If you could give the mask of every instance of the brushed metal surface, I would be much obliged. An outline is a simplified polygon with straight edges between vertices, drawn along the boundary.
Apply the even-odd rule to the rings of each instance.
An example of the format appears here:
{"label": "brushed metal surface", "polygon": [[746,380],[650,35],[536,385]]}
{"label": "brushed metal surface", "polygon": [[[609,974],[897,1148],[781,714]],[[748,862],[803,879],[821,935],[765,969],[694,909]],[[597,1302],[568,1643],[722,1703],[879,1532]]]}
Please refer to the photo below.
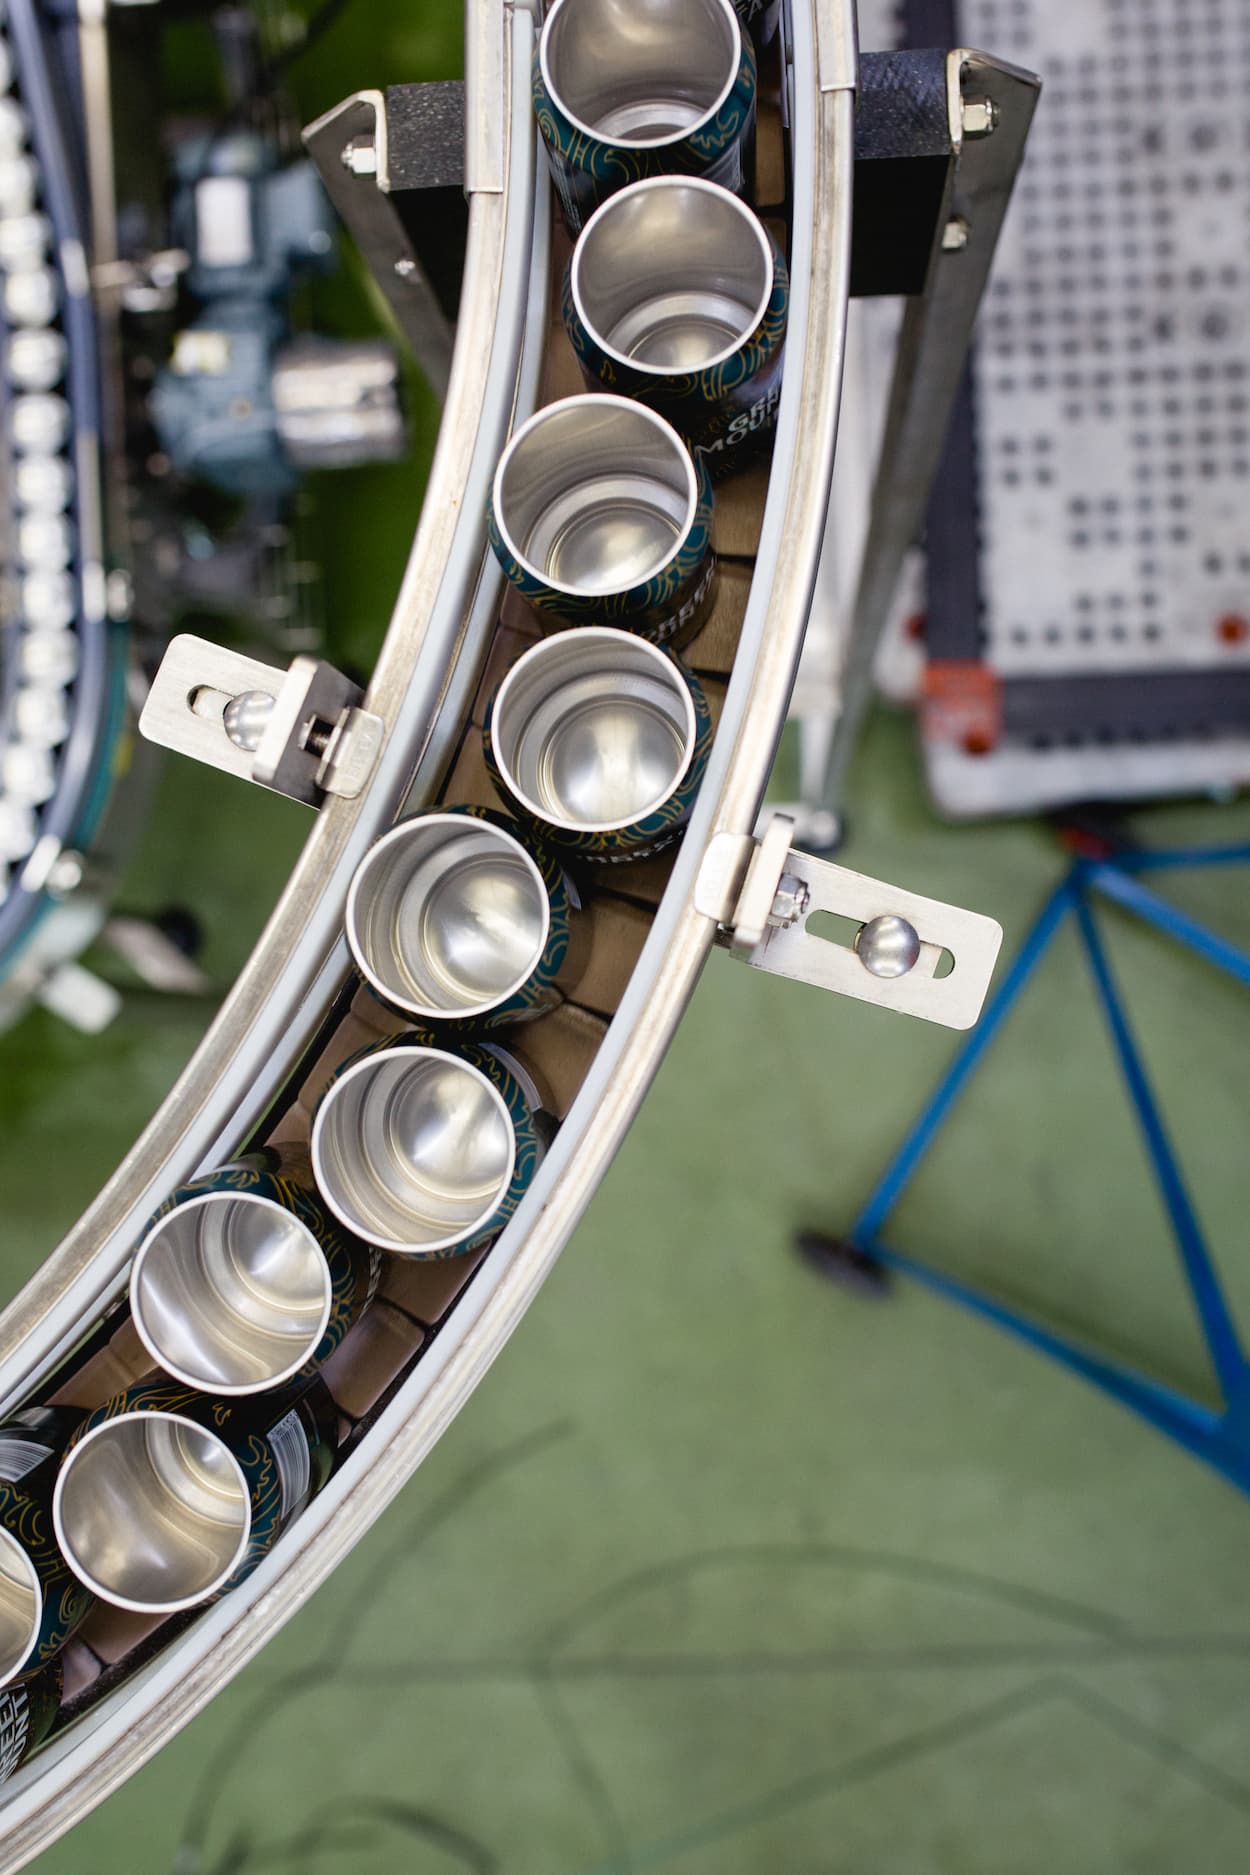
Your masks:
{"label": "brushed metal surface", "polygon": [[242,1560],[251,1528],[250,1493],[238,1463],[221,1439],[174,1413],[144,1412],[125,1415],[95,1427],[69,1452],[59,1472],[53,1502],[53,1521],[59,1546],[74,1573],[99,1597],[117,1607],[140,1613],[173,1613],[198,1605],[226,1582]]}
{"label": "brushed metal surface", "polygon": [[525,985],[541,962],[551,925],[547,888],[532,856],[503,828],[450,813],[423,815],[399,825],[374,846],[356,874],[348,898],[346,921],[348,943],[357,966],[387,1002],[417,1017],[467,1019],[485,1015]]}
{"label": "brushed metal surface", "polygon": [[677,552],[694,521],[698,493],[693,464],[679,436],[665,420],[641,406],[607,394],[585,394],[561,400],[539,411],[516,431],[500,461],[494,484],[495,514],[506,548],[525,571],[554,591],[579,596],[608,596],[641,586],[661,572]]}
{"label": "brushed metal surface", "polygon": [[245,1393],[274,1386],[297,1372],[316,1352],[331,1312],[331,1279],[326,1259],[311,1231],[300,1219],[268,1197],[224,1191],[201,1194],[185,1200],[156,1224],[141,1244],[130,1274],[130,1302],[135,1327],[154,1360],[172,1376],[208,1393]]}
{"label": "brushed metal surface", "polygon": [[[389,1503],[468,1398],[534,1298],[626,1131],[701,971],[715,928],[693,903],[700,857],[715,832],[752,830],[795,673],[823,530],[840,384],[849,273],[853,100],[848,89],[819,91],[812,11],[800,3],[793,15],[794,226],[789,368],[782,394],[760,562],[701,799],[631,982],[581,1091],[517,1212],[447,1326],[377,1420],[366,1465],[346,1464],[256,1574],[16,1776],[5,1792],[0,1870],[11,1875],[165,1744],[304,1602]],[[191,1069],[137,1150],[54,1259],[0,1321],[6,1385],[19,1395],[33,1372],[44,1371],[92,1303],[115,1291],[132,1227],[150,1199],[221,1156],[265,1099],[306,1033],[300,1011],[320,1008],[343,975],[337,931],[349,874],[368,841],[397,807],[399,773],[411,774],[415,755],[391,733],[367,797],[327,805],[263,942]],[[445,752],[455,726],[438,725],[438,704],[464,687],[455,658],[482,559],[458,554],[467,488],[487,485],[498,434],[489,431],[491,373],[515,386],[522,320],[541,321],[545,294],[536,269],[528,302],[518,296],[509,366],[490,347],[494,335],[506,349],[509,306],[498,289],[506,271],[528,268],[533,230],[533,143],[527,127],[530,21],[514,14],[509,42],[509,188],[473,204],[465,308],[444,431],[408,576],[368,703],[391,725],[403,704]],[[461,596],[453,618],[448,593],[430,590],[445,577]],[[851,0],[842,0],[845,31],[853,36]],[[533,397],[533,350],[525,379]]]}
{"label": "brushed metal surface", "polygon": [[321,1196],[344,1224],[363,1239],[393,1253],[430,1255],[463,1244],[490,1221],[506,1195],[515,1166],[516,1142],[512,1121],[502,1096],[477,1067],[432,1047],[390,1047],[343,1070],[322,1099],[315,1116],[312,1137],[313,1171]]}
{"label": "brushed metal surface", "polygon": [[608,628],[588,627],[544,639],[519,658],[497,691],[491,718],[491,747],[502,778],[516,800],[541,821],[568,831],[605,831],[623,827],[664,805],[681,779],[694,753],[697,723],[690,691],[670,658],[647,641]]}
{"label": "brushed metal surface", "polygon": [[569,121],[589,136],[628,147],[654,144],[685,136],[713,115],[732,87],[740,59],[739,27],[729,0],[557,0],[546,21],[540,43],[540,61],[550,94]]}
{"label": "brushed metal surface", "polygon": [[39,1636],[43,1607],[43,1598],[38,1576],[33,1564],[14,1535],[5,1530],[0,1530],[0,1686],[4,1686],[29,1658]]}
{"label": "brushed metal surface", "polygon": [[773,251],[760,221],[740,199],[718,185],[699,178],[659,177],[636,182],[608,199],[587,222],[577,242],[571,264],[570,282],[574,309],[593,340],[610,356],[645,368],[659,378],[701,370],[732,357],[762,321],[773,287]]}

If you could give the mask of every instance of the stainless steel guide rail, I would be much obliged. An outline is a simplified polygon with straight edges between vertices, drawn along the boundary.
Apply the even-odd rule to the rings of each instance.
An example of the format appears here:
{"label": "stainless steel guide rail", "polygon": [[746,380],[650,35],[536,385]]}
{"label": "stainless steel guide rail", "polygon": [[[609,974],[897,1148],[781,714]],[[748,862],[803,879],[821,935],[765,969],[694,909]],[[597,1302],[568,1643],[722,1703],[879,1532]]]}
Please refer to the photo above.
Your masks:
{"label": "stainless steel guide rail", "polygon": [[[810,903],[892,921],[920,960],[908,991],[894,991],[897,929],[838,963],[847,992],[960,1024],[974,1018],[998,952],[997,926],[793,855],[784,822],[755,838],[761,801],[788,706],[820,555],[837,422],[849,281],[856,65],[853,0],[793,0],[788,33],[788,115],[792,184],[788,356],[756,565],[703,789],[622,997],[530,1189],[451,1314],[340,1469],[256,1572],[44,1746],[0,1792],[0,1875],[21,1867],[98,1804],[192,1717],[302,1604],[385,1508],[468,1398],[524,1313],[580,1217],[644,1095],[714,944],[736,942],[760,966],[813,976],[786,960]],[[349,980],[342,924],[349,880],[364,851],[408,803],[431,801],[461,737],[500,606],[502,579],[484,541],[488,485],[509,430],[536,406],[548,308],[550,187],[539,161],[529,98],[535,13],[507,0],[470,0],[468,15],[468,251],[442,428],[414,547],[376,673],[360,704],[338,692],[340,705],[369,719],[371,743],[349,788],[335,792],[314,772],[307,796],[321,801],[304,852],[252,957],[175,1091],[89,1212],[0,1319],[0,1406],[20,1404],[120,1294],[139,1229],[169,1191],[231,1155],[267,1115]],[[377,114],[370,93],[314,125],[310,138],[332,162]],[[957,952],[960,1009],[932,968],[944,947]],[[343,193],[376,186],[376,166],[345,160]],[[299,740],[297,707],[279,740],[279,756]]]}

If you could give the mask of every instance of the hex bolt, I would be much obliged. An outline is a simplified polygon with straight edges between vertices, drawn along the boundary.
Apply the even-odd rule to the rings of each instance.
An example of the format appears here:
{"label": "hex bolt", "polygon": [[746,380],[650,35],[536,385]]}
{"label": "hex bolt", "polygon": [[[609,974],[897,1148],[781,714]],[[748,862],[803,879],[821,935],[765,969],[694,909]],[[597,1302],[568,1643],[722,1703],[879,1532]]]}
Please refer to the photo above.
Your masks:
{"label": "hex bolt", "polygon": [[769,926],[773,928],[790,928],[806,914],[810,901],[810,891],[806,883],[791,874],[782,874],[768,919]]}
{"label": "hex bolt", "polygon": [[961,107],[961,125],[964,139],[975,140],[991,135],[996,128],[999,120],[999,107],[993,99],[988,97],[964,98]]}
{"label": "hex bolt", "polygon": [[964,217],[956,216],[947,221],[943,232],[942,247],[944,252],[953,253],[965,251],[969,243],[970,235],[970,225]]}
{"label": "hex bolt", "polygon": [[353,174],[359,176],[376,176],[378,169],[378,162],[376,145],[371,137],[352,138],[341,150],[341,162]]}

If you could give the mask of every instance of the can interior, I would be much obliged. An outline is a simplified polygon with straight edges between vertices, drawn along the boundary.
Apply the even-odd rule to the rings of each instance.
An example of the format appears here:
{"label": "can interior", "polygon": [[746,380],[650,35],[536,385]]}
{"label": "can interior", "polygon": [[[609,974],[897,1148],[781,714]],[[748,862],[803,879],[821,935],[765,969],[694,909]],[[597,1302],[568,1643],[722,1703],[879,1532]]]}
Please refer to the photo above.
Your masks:
{"label": "can interior", "polygon": [[247,1391],[274,1385],[299,1369],[314,1353],[324,1333],[331,1304],[330,1274],[324,1255],[306,1225],[274,1201],[255,1195],[214,1193],[186,1201],[154,1227],[139,1252],[132,1277],[131,1298],[135,1324],[153,1357],[172,1374],[203,1390]]}
{"label": "can interior", "polygon": [[526,984],[542,959],[551,923],[547,891],[535,862],[506,830],[457,815],[431,815],[397,827],[373,848],[356,875],[348,907],[348,935],[356,961],[381,994],[400,1007],[420,1016],[466,1019],[489,1012]]}
{"label": "can interior", "polygon": [[0,1530],[0,1685],[4,1684],[26,1664],[37,1641],[42,1618],[42,1591],[38,1576],[31,1559],[16,1538],[8,1531]]}
{"label": "can interior", "polygon": [[691,179],[659,178],[629,187],[609,199],[588,222],[576,247],[572,265],[574,306],[592,337],[609,353],[662,374],[702,370],[734,354],[763,320],[773,286],[773,261],[767,234],[753,213],[724,189]]}
{"label": "can interior", "polygon": [[221,1440],[185,1419],[163,1413],[139,1413],[121,1416],[93,1430],[68,1455],[57,1483],[53,1514],[61,1547],[74,1570],[97,1594],[123,1608],[164,1614],[197,1604],[223,1586],[241,1561],[251,1527],[249,1492],[237,1462]]}
{"label": "can interior", "polygon": [[403,1253],[430,1253],[467,1240],[491,1220],[507,1193],[515,1165],[515,1132],[503,1098],[478,1069],[450,1055],[418,1046],[382,1053],[349,1069],[324,1097],[314,1122],[313,1151],[317,1181],[328,1203],[350,1228],[377,1245]]}
{"label": "can interior", "polygon": [[650,580],[668,564],[693,523],[697,494],[693,463],[672,427],[642,408],[614,397],[587,395],[548,406],[518,432],[500,464],[496,488],[496,513],[507,540],[519,559],[546,584],[572,594],[598,597],[623,592]]}
{"label": "can interior", "polygon": [[625,633],[593,628],[563,633],[538,644],[518,662],[500,690],[492,716],[491,735],[496,760],[513,793],[539,818],[570,831],[611,831],[640,819],[667,802],[690,763],[696,732],[694,707],[687,684],[663,652]]}
{"label": "can interior", "polygon": [[683,137],[716,111],[733,84],[741,55],[737,20],[727,0],[565,0],[552,11],[542,39],[541,59],[548,90],[572,123],[603,141],[640,147]]}

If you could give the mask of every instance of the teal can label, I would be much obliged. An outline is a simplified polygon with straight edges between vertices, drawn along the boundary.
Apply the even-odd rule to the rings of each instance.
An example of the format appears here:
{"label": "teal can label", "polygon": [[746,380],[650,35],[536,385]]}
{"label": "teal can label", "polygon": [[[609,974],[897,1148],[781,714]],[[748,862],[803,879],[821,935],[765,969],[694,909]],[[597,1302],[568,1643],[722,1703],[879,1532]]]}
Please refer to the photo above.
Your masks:
{"label": "teal can label", "polygon": [[282,1534],[329,1478],[335,1464],[337,1415],[327,1390],[319,1382],[288,1384],[280,1399],[267,1394],[241,1399],[216,1399],[185,1387],[162,1380],[141,1383],[109,1401],[88,1416],[67,1447],[67,1456],[82,1439],[102,1425],[136,1414],[163,1414],[182,1419],[217,1437],[238,1464],[248,1494],[249,1524],[246,1548],[227,1581],[203,1599],[208,1606],[249,1577]]}
{"label": "teal can label", "polygon": [[515,1145],[513,1171],[506,1191],[492,1216],[469,1236],[433,1250],[405,1249],[401,1254],[414,1261],[440,1261],[466,1255],[493,1242],[505,1227],[532,1181],[546,1147],[548,1132],[545,1115],[539,1111],[533,1093],[524,1087],[507,1054],[493,1044],[444,1035],[431,1029],[414,1027],[360,1049],[342,1063],[325,1090],[327,1094],[340,1078],[360,1063],[399,1048],[422,1048],[451,1056],[477,1069],[500,1095],[511,1122]]}
{"label": "teal can label", "polygon": [[757,327],[733,355],[700,371],[660,375],[608,353],[588,330],[575,305],[571,267],[565,273],[562,295],[562,319],[568,337],[589,383],[647,404],[672,424],[714,480],[744,464],[775,429],[781,392],[789,295],[789,274],[779,248],[769,235],[774,278],[768,303]]}
{"label": "teal can label", "polygon": [[264,1199],[289,1212],[304,1225],[324,1255],[332,1283],[330,1313],[320,1343],[297,1377],[309,1379],[337,1349],[344,1338],[372,1302],[380,1280],[381,1264],[378,1252],[352,1236],[321,1202],[306,1155],[286,1149],[259,1148],[178,1188],[151,1217],[143,1237],[179,1207],[211,1193]]}
{"label": "teal can label", "polygon": [[600,139],[569,119],[552,95],[544,77],[540,54],[535,51],[532,74],[532,94],[536,120],[546,148],[552,177],[568,225],[576,234],[597,206],[622,187],[650,176],[680,174],[707,178],[741,195],[750,191],[756,117],[757,61],[750,38],[743,32],[738,66],[733,82],[715,113],[684,136],[651,145],[626,145]]}
{"label": "teal can label", "polygon": [[710,476],[701,459],[693,457],[696,491],[693,516],[684,537],[670,560],[652,578],[622,592],[606,594],[574,594],[550,585],[515,558],[499,526],[492,499],[488,509],[488,536],[506,577],[549,629],[590,624],[613,626],[636,633],[665,648],[676,649],[688,642],[706,622],[714,597],[715,563],[712,548],[713,491]]}
{"label": "teal can label", "polygon": [[52,1525],[51,1496],[58,1452],[36,1426],[21,1425],[20,1421],[0,1429],[0,1526],[27,1558],[38,1580],[42,1607],[40,1624],[30,1651],[13,1678],[36,1672],[55,1658],[89,1613],[95,1599],[70,1571],[58,1547]]}
{"label": "teal can label", "polygon": [[59,1661],[53,1663],[34,1676],[0,1691],[0,1786],[9,1779],[50,1732],[61,1703],[63,1687]]}
{"label": "teal can label", "polygon": [[713,739],[713,722],[703,686],[676,658],[672,659],[688,688],[694,709],[696,732],[689,762],[669,797],[649,814],[619,827],[604,829],[572,829],[544,820],[513,793],[500,768],[491,731],[498,688],[489,701],[483,733],[484,759],[493,785],[514,814],[531,826],[537,838],[577,862],[598,866],[628,864],[658,855],[676,842],[691,814],[705,774]]}

